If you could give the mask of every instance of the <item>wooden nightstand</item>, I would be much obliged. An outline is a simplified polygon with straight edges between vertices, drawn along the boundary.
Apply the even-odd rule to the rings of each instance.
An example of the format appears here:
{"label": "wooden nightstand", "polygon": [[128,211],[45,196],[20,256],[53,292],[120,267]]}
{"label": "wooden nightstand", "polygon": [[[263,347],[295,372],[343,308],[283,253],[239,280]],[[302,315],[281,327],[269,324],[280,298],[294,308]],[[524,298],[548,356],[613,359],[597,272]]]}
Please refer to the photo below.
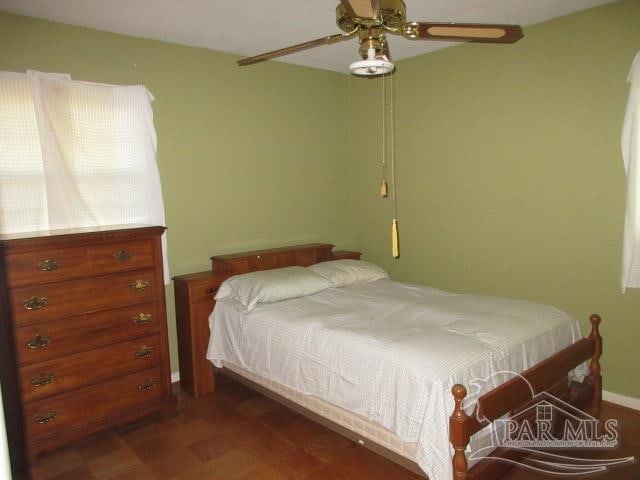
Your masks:
{"label": "wooden nightstand", "polygon": [[213,365],[205,358],[210,335],[208,322],[208,318],[215,304],[214,297],[220,285],[226,277],[216,276],[211,270],[173,277],[174,282],[176,317],[180,370],[180,379],[181,387],[195,398],[209,394],[215,391]]}

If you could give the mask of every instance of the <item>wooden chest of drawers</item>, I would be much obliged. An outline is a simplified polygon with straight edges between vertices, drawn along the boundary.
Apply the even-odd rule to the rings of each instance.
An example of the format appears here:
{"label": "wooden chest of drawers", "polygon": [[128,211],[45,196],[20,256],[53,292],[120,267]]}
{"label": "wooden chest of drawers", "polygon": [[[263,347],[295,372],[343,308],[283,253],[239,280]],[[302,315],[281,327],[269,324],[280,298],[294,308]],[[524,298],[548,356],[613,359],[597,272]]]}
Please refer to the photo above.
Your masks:
{"label": "wooden chest of drawers", "polygon": [[0,237],[1,280],[0,361],[8,434],[14,467],[23,464],[25,458],[31,464],[40,453],[60,447],[97,431],[153,414],[162,415],[175,410],[175,397],[171,394],[162,259],[160,238],[164,227],[115,228],[98,231],[58,231],[35,237]]}

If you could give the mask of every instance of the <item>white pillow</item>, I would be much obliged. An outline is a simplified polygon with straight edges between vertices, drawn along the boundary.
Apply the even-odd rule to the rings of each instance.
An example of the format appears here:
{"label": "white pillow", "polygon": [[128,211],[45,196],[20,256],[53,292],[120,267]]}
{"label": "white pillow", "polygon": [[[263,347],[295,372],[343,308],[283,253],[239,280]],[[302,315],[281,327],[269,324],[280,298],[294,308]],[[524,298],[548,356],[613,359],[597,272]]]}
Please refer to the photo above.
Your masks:
{"label": "white pillow", "polygon": [[231,277],[224,281],[218,290],[215,300],[231,298],[243,307],[246,312],[251,312],[257,303],[270,303],[310,295],[332,287],[331,283],[320,275],[303,267],[295,266],[254,272]]}
{"label": "white pillow", "polygon": [[381,279],[388,279],[389,277],[386,271],[375,265],[361,260],[344,259],[317,263],[307,268],[312,270],[328,280],[334,287],[342,287],[357,283],[368,282]]}

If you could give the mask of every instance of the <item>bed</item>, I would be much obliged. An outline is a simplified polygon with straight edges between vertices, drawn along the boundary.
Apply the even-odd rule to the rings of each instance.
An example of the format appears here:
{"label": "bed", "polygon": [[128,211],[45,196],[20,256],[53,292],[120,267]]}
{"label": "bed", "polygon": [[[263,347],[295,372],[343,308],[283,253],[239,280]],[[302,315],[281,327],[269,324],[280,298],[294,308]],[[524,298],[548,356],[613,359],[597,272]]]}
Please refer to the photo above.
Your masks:
{"label": "bed", "polygon": [[[206,353],[219,370],[302,412],[412,470],[435,480],[446,479],[496,478],[507,465],[499,462],[467,462],[468,454],[490,444],[493,421],[525,407],[532,398],[528,387],[521,377],[492,377],[491,372],[510,370],[520,371],[537,392],[548,391],[582,407],[601,401],[599,316],[591,316],[592,330],[588,338],[580,338],[577,322],[554,308],[530,303],[470,295],[460,295],[381,279],[340,288],[330,288],[308,296],[258,306],[249,313],[222,299],[210,319],[217,335],[208,338],[202,312],[197,320],[189,311],[189,296],[185,299],[186,277],[176,279],[176,297],[181,357],[181,379],[185,344],[191,360],[186,377],[193,387],[196,378],[214,377],[204,358]],[[211,296],[225,279],[241,273],[291,266],[307,266],[346,256],[332,251],[331,244],[316,244],[223,256],[212,257],[212,271],[196,276],[194,291],[206,285]],[[181,329],[181,314],[190,318],[190,332]],[[494,455],[514,455],[512,451],[497,450]],[[472,385],[475,379],[486,379],[483,385]],[[180,340],[188,333],[190,342]]]}

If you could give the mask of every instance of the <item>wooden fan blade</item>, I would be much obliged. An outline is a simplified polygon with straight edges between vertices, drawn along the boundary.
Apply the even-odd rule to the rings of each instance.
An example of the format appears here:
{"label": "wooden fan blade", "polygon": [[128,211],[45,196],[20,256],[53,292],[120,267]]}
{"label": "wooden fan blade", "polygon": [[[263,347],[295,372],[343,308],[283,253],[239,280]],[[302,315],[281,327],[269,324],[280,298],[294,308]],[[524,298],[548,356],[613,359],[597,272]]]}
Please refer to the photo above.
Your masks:
{"label": "wooden fan blade", "polygon": [[342,5],[344,6],[351,17],[374,19],[380,17],[380,0],[341,0]]}
{"label": "wooden fan blade", "polygon": [[302,51],[308,49],[323,45],[327,45],[350,39],[357,31],[346,34],[339,34],[328,36],[276,50],[265,53],[255,56],[242,59],[237,61],[239,66],[244,66],[254,64],[274,58]]}
{"label": "wooden fan blade", "polygon": [[488,43],[514,43],[523,37],[522,27],[516,25],[494,24],[439,23],[409,22],[402,27],[402,32],[405,37],[409,39],[430,40],[461,41]]}

